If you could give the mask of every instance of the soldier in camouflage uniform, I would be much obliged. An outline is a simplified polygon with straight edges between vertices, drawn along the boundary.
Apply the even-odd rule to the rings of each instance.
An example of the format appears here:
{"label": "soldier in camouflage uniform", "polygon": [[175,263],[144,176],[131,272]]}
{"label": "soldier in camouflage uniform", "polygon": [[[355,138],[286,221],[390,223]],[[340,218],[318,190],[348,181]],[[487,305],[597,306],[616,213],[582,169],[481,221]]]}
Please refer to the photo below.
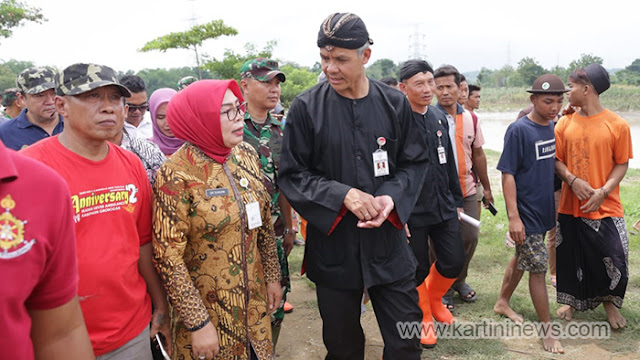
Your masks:
{"label": "soldier in camouflage uniform", "polygon": [[187,76],[180,79],[177,85],[177,90],[179,91],[184,89],[191,84],[197,81],[197,79],[193,76]]}
{"label": "soldier in camouflage uniform", "polygon": [[19,88],[8,88],[10,89],[5,89],[2,95],[2,105],[4,108],[3,112],[0,115],[0,123],[4,122],[3,116],[7,119],[12,119],[18,116],[24,106],[18,98]]}
{"label": "soldier in camouflage uniform", "polygon": [[[270,115],[270,110],[277,106],[280,96],[280,83],[285,81],[285,75],[279,69],[277,61],[261,58],[245,62],[241,68],[241,78],[240,85],[247,103],[245,115],[244,134],[244,140],[253,146],[259,154],[262,172],[265,176],[265,185],[272,199],[271,209],[279,260],[281,265],[283,294],[283,305],[286,300],[286,295],[290,290],[290,281],[287,257],[292,248],[296,233],[293,223],[291,207],[285,197],[280,192],[277,182],[277,176],[280,154],[282,147],[282,123]],[[284,309],[281,305],[272,316],[272,329],[274,348],[277,341],[284,315]]]}
{"label": "soldier in camouflage uniform", "polygon": [[19,150],[40,140],[60,133],[63,129],[63,122],[55,107],[54,76],[58,70],[48,67],[33,67],[23,70],[17,77],[16,84],[19,91],[16,96],[25,107],[16,118],[5,122],[0,126],[0,139],[4,142],[5,146],[15,150]]}

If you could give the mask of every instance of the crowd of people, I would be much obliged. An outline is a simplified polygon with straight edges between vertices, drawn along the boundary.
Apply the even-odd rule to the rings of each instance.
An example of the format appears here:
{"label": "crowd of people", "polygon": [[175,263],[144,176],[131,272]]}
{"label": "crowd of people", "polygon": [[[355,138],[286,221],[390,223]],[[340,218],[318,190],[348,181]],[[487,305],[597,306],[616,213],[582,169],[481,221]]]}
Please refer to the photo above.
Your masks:
{"label": "crowd of people", "polygon": [[[374,45],[363,20],[352,13],[334,13],[322,21],[317,40],[323,70],[317,85],[298,94],[285,114],[280,103],[280,84],[287,80],[277,61],[261,58],[248,60],[240,69],[241,81],[181,79],[176,89],[161,88],[148,95],[143,79],[133,74],[119,78],[109,66],[77,63],[60,71],[47,67],[32,67],[19,73],[15,89],[4,90],[2,104],[9,119],[0,123],[0,268],[7,282],[0,298],[0,348],[8,359],[273,359],[290,290],[288,257],[300,227],[305,237],[303,271],[315,284],[327,359],[364,359],[365,338],[360,322],[362,304],[370,298],[384,342],[383,359],[419,359],[423,350],[437,345],[434,321],[453,324],[454,293],[467,303],[481,297],[467,281],[479,234],[476,224],[483,207],[494,209],[484,147],[484,136],[478,115],[481,87],[469,83],[452,64],[434,68],[421,59],[408,60],[402,65],[398,79],[371,80],[364,73]],[[493,311],[517,323],[525,319],[510,307],[510,300],[524,272],[529,272],[530,295],[540,323],[551,322],[546,282],[547,267],[551,268],[561,319],[571,320],[573,313],[603,305],[613,329],[627,325],[620,313],[628,280],[628,238],[619,189],[633,151],[627,121],[602,106],[598,96],[609,88],[608,72],[596,63],[570,73],[567,90],[562,79],[549,73],[538,77],[529,90],[532,106],[508,127],[498,167],[509,220],[508,238],[516,246]],[[406,337],[399,333],[398,322],[421,324],[420,336]],[[560,340],[550,335],[541,339],[544,350],[554,353],[564,352]],[[305,226],[297,226],[296,212]]]}

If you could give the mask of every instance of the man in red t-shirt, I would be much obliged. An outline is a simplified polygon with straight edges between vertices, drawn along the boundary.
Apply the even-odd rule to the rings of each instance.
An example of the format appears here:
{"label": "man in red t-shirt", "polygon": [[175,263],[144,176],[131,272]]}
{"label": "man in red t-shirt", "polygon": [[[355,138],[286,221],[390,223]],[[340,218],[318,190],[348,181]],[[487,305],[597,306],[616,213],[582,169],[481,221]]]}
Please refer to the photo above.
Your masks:
{"label": "man in red t-shirt", "polygon": [[[112,68],[93,64],[73,64],[56,76],[56,109],[64,117],[65,129],[60,135],[46,139],[24,150],[25,154],[43,162],[58,172],[66,181],[71,194],[71,202],[76,229],[79,276],[78,294],[93,348],[98,359],[151,359],[149,338],[160,332],[170,341],[166,295],[152,263],[151,226],[151,189],[141,162],[135,155],[108,142],[122,128],[126,109],[123,98],[130,95],[130,91],[119,83]],[[156,309],[151,317],[151,301]]]}
{"label": "man in red t-shirt", "polygon": [[46,166],[6,148],[0,140],[0,271],[3,281],[0,293],[0,350],[2,358],[17,360],[44,359],[94,359],[77,296],[78,274],[76,260],[75,236],[68,188],[61,177]]}

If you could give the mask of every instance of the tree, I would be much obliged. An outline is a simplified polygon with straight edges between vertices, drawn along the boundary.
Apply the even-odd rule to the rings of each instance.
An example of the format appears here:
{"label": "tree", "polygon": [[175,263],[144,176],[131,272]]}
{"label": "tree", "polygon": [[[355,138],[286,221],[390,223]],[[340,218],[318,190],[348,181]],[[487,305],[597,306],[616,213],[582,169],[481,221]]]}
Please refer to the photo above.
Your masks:
{"label": "tree", "polygon": [[32,67],[35,65],[29,61],[19,61],[12,59],[8,61],[0,64],[0,91],[4,89],[16,87],[16,78],[19,73],[26,68]]}
{"label": "tree", "polygon": [[560,66],[556,66],[550,69],[550,73],[552,73],[556,75],[561,79],[564,81],[567,81],[567,79],[570,73],[567,68],[565,68]]}
{"label": "tree", "polygon": [[199,74],[199,78],[202,79],[202,75],[200,63],[200,56],[198,52],[198,47],[200,47],[205,40],[210,39],[217,38],[224,35],[229,36],[238,34],[237,30],[224,24],[222,20],[215,20],[208,23],[200,25],[196,25],[187,31],[171,33],[157,38],[146,43],[139,51],[146,52],[154,50],[158,50],[164,52],[169,49],[193,49],[195,53],[196,57],[197,66]]}
{"label": "tree", "polygon": [[397,78],[397,67],[393,61],[389,59],[379,59],[367,67],[365,71],[368,76],[374,79],[380,79],[384,77],[392,77]]}
{"label": "tree", "polygon": [[631,65],[630,65],[625,68],[626,70],[640,74],[640,58],[638,58],[633,61]]}
{"label": "tree", "polygon": [[13,0],[2,0],[0,3],[0,38],[8,38],[12,35],[13,31],[12,29],[22,25],[26,22],[32,22],[41,23],[48,20],[42,15],[40,8],[31,7],[19,1]]}
{"label": "tree", "polygon": [[519,61],[518,65],[517,72],[522,80],[526,86],[531,86],[535,80],[537,78],[542,75],[546,72],[544,68],[538,64],[534,58],[529,57],[525,57]]}
{"label": "tree", "polygon": [[568,68],[569,73],[570,73],[579,68],[583,68],[591,64],[596,63],[602,65],[603,61],[604,60],[600,57],[590,54],[581,54],[581,56],[579,59],[571,61]]}
{"label": "tree", "polygon": [[223,60],[219,61],[214,59],[206,62],[203,67],[211,72],[214,78],[221,79],[240,79],[240,70],[242,65],[248,60],[256,58],[272,58],[273,48],[277,45],[276,41],[272,40],[267,42],[263,50],[258,51],[255,44],[251,43],[248,43],[244,46],[246,54],[244,55],[238,54],[230,50],[226,50],[223,57]]}
{"label": "tree", "polygon": [[299,67],[291,64],[287,64],[281,67],[281,70],[286,74],[286,82],[281,85],[281,102],[284,108],[288,108],[295,97],[300,93],[317,84],[317,74],[312,71],[304,67]]}
{"label": "tree", "polygon": [[[156,90],[160,88],[168,88],[177,89],[178,80],[186,76],[198,76],[198,69],[194,67],[180,67],[182,68],[160,69],[144,69],[135,74],[144,79],[148,94],[151,95]],[[202,74],[203,79],[210,79],[211,75],[205,70]]]}

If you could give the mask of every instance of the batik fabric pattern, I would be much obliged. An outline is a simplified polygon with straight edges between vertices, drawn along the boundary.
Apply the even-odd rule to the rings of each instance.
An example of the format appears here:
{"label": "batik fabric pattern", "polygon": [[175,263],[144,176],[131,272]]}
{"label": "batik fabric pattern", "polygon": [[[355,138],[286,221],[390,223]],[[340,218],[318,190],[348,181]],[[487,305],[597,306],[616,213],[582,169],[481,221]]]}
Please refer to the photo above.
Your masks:
{"label": "batik fabric pattern", "polygon": [[[186,143],[159,169],[154,187],[154,255],[157,268],[165,284],[172,305],[173,359],[191,359],[191,331],[203,327],[209,320],[216,327],[221,349],[215,359],[249,360],[251,345],[260,359],[274,359],[275,355],[271,341],[270,315],[267,306],[266,283],[279,283],[281,276],[271,222],[265,220],[271,215],[269,198],[264,190],[257,154],[248,144],[242,143],[234,148],[224,165],[216,162],[190,143]],[[263,226],[249,231],[243,205],[253,201],[259,202]],[[248,186],[243,187],[239,184],[248,180]]]}

